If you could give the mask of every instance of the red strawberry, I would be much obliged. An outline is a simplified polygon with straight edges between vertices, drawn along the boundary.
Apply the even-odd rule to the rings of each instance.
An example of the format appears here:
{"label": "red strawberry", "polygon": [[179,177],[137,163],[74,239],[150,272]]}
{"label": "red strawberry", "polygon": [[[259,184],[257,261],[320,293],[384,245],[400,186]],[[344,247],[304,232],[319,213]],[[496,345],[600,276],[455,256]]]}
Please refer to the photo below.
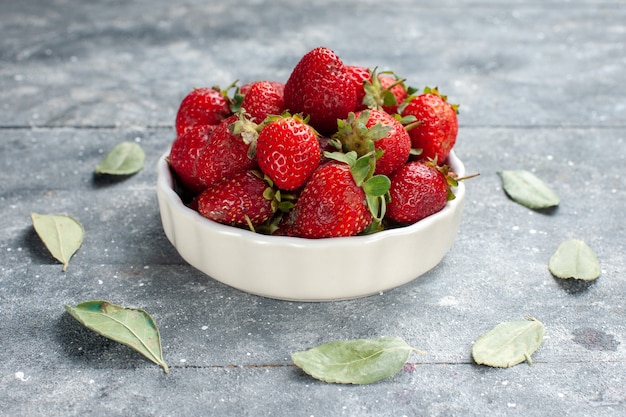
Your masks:
{"label": "red strawberry", "polygon": [[[268,82],[278,91],[281,96],[283,96],[284,92],[284,83],[279,81],[271,80],[262,80]],[[239,94],[245,96],[249,90],[252,85],[261,81],[254,81],[242,85],[239,89]]]}
{"label": "red strawberry", "polygon": [[412,224],[443,209],[448,200],[455,198],[450,189],[450,185],[456,185],[456,181],[448,175],[448,167],[437,167],[433,162],[413,161],[406,164],[392,175],[389,193],[391,199],[387,204],[386,218],[395,222],[405,224]]}
{"label": "red strawberry", "polygon": [[284,109],[284,101],[282,93],[273,84],[268,81],[259,81],[250,84],[244,96],[241,106],[245,112],[250,115],[250,120],[257,123],[263,122],[268,115],[277,115],[282,113]]}
{"label": "red strawberry", "polygon": [[185,189],[193,194],[200,192],[204,187],[202,183],[197,176],[194,168],[197,158],[212,132],[215,127],[214,125],[201,125],[193,128],[177,138],[173,141],[168,160],[171,167],[174,171]]}
{"label": "red strawberry", "polygon": [[354,111],[357,105],[356,91],[354,83],[346,67],[336,54],[328,48],[318,47],[305,54],[295,67],[285,85],[284,96],[286,109],[293,113],[300,113],[310,117],[310,124],[322,134],[330,134],[337,130],[337,119],[343,119],[347,117],[349,112]]}
{"label": "red strawberry", "polygon": [[411,149],[411,140],[403,125],[391,115],[382,110],[372,109],[350,114],[347,120],[339,122],[339,129],[335,137],[342,143],[344,152],[355,151],[361,156],[376,149],[380,155],[376,161],[375,174],[390,175],[408,160]]}
{"label": "red strawberry", "polygon": [[199,153],[194,167],[195,175],[205,188],[240,171],[256,168],[256,161],[252,158],[248,156],[248,146],[244,141],[241,135],[232,133],[229,126],[239,120],[238,116],[234,115],[223,121],[213,129],[200,153]]}
{"label": "red strawberry", "polygon": [[302,186],[308,179],[320,162],[320,147],[315,130],[297,115],[291,116],[286,115],[270,119],[262,128],[256,141],[256,159],[260,168],[274,183],[279,188],[285,190],[294,190]]}
{"label": "red strawberry", "polygon": [[177,114],[175,123],[177,136],[180,136],[188,131],[196,125],[217,125],[224,119],[231,115],[228,99],[222,91],[217,87],[212,88],[197,88],[190,92],[181,102]]}
{"label": "red strawberry", "polygon": [[365,96],[364,83],[371,80],[371,73],[369,69],[364,67],[351,65],[346,67],[348,71],[354,84],[356,91],[356,98],[357,106],[354,111],[367,109],[367,106],[362,103]]}
{"label": "red strawberry", "polygon": [[348,154],[336,153],[327,155],[339,159],[319,166],[315,171],[303,189],[282,227],[286,234],[308,238],[316,238],[352,236],[362,232],[375,220],[378,224],[385,210],[379,205],[384,203],[384,198],[389,186],[388,178],[383,176],[372,176],[368,156],[356,159],[356,153],[352,152]]}
{"label": "red strawberry", "polygon": [[361,188],[355,184],[348,165],[336,162],[330,162],[319,167],[309,181],[298,199],[292,212],[293,224],[292,233],[300,237],[313,238],[348,236],[356,235],[366,228],[372,221],[372,216],[367,206],[365,194]]}
{"label": "red strawberry", "polygon": [[232,176],[215,183],[200,194],[197,199],[197,209],[200,214],[210,219],[221,223],[239,226],[248,226],[255,227],[263,223],[271,217],[273,213],[271,197],[267,198],[266,193],[268,185],[259,172],[251,170],[244,170],[236,173]]}
{"label": "red strawberry", "polygon": [[413,148],[422,149],[419,158],[425,160],[431,159],[436,161],[440,164],[445,163],[449,154],[455,143],[458,131],[458,122],[457,118],[458,106],[450,104],[446,101],[446,96],[440,95],[437,89],[425,88],[424,94],[411,98],[406,105],[401,106],[401,116],[414,116],[418,122],[409,131]]}

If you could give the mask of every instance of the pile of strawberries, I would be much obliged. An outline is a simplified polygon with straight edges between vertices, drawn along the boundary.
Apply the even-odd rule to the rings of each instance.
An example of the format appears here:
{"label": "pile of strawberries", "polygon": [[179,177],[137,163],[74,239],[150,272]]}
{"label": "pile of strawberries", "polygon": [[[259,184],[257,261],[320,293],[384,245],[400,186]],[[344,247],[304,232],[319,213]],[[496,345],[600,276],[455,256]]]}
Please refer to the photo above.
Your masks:
{"label": "pile of strawberries", "polygon": [[287,81],[257,81],[227,88],[196,88],[181,101],[176,120],[176,134],[168,159],[176,178],[180,193],[192,208],[211,220],[268,234],[314,238],[350,236],[411,224],[439,211],[454,197],[450,187],[457,185],[455,176],[445,164],[458,135],[457,106],[451,104],[435,89],[426,88],[421,93],[405,84],[404,80],[394,74],[344,64],[333,51],[321,46],[306,53],[295,67]]}

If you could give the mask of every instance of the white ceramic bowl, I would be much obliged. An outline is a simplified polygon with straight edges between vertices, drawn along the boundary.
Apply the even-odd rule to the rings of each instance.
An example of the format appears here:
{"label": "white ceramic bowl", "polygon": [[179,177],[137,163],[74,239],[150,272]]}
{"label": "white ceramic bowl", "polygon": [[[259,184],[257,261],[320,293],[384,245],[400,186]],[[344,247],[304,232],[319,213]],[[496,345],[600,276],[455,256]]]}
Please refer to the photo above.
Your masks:
{"label": "white ceramic bowl", "polygon": [[[166,159],[168,152],[158,160],[157,194],[163,228],[167,237],[184,259],[191,265],[222,283],[250,293],[272,298],[297,301],[325,301],[357,298],[382,292],[412,281],[437,265],[454,243],[460,224],[466,186],[461,182],[455,190],[456,198],[448,202],[443,210],[407,227],[391,229],[365,236],[317,239],[310,239],[264,235],[214,222],[185,206],[173,188],[173,179]],[[452,152],[448,163],[459,176],[464,176],[464,165]]]}

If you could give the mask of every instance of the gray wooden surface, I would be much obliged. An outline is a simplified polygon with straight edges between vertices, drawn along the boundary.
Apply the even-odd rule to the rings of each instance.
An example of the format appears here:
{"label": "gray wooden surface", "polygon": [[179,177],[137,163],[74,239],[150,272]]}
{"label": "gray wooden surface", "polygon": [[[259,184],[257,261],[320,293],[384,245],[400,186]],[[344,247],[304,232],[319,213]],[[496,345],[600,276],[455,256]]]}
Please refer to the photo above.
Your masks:
{"label": "gray wooden surface", "polygon": [[[312,1],[305,4],[289,0],[84,2],[76,0],[0,1],[0,203],[0,416],[160,416],[199,415],[234,416],[437,416],[520,415],[617,416],[626,414],[625,226],[626,48],[626,1],[519,1]],[[345,62],[396,70],[415,86],[436,85],[461,107],[457,152],[469,171],[482,174],[467,183],[468,195],[458,240],[438,268],[402,287],[369,298],[331,303],[295,303],[260,298],[226,287],[186,265],[162,233],[155,193],[155,163],[173,139],[173,121],[179,101],[191,88],[264,78],[285,79],[302,54],[320,44],[332,48]],[[390,379],[368,386],[331,385],[310,379],[291,364],[290,353],[333,340],[397,335],[428,354],[412,356],[403,372]],[[63,306],[97,298],[148,310],[159,324],[169,375],[134,352],[83,328],[63,310]],[[530,315],[544,322],[548,332],[532,364],[498,370],[473,364],[470,354],[474,339],[500,322]],[[51,258],[31,228],[30,212],[72,214],[86,227],[85,241],[66,272]],[[584,240],[595,250],[601,262],[602,276],[590,285],[553,279],[546,262],[560,242],[571,237]],[[552,213],[533,212],[514,203],[504,195],[497,172],[504,169],[530,169],[556,189],[563,203]],[[115,182],[92,177],[93,168],[110,148],[122,140],[138,141],[147,153],[146,167],[139,174]]]}

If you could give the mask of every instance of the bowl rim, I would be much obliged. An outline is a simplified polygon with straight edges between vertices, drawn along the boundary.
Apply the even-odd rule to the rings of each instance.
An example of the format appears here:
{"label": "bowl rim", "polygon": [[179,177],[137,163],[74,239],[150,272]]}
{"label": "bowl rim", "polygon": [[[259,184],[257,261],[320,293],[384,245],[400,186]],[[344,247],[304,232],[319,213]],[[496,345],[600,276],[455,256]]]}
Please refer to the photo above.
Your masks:
{"label": "bowl rim", "polygon": [[[236,235],[253,243],[265,245],[271,244],[278,247],[295,247],[299,246],[310,247],[322,246],[328,248],[338,248],[356,244],[370,244],[390,237],[416,233],[429,227],[430,223],[438,221],[441,217],[445,217],[450,212],[454,212],[457,205],[462,204],[466,190],[462,180],[453,190],[456,198],[448,201],[443,209],[413,224],[386,229],[372,234],[341,237],[329,237],[315,239],[300,237],[268,235],[220,223],[207,218],[184,204],[181,198],[174,188],[174,179],[167,158],[170,152],[170,147],[159,159],[157,165],[157,187],[175,208],[181,209],[180,213],[194,218],[200,225],[214,229],[218,233],[225,233],[231,235]],[[460,177],[465,176],[465,166],[452,149],[447,162],[453,172]]]}

